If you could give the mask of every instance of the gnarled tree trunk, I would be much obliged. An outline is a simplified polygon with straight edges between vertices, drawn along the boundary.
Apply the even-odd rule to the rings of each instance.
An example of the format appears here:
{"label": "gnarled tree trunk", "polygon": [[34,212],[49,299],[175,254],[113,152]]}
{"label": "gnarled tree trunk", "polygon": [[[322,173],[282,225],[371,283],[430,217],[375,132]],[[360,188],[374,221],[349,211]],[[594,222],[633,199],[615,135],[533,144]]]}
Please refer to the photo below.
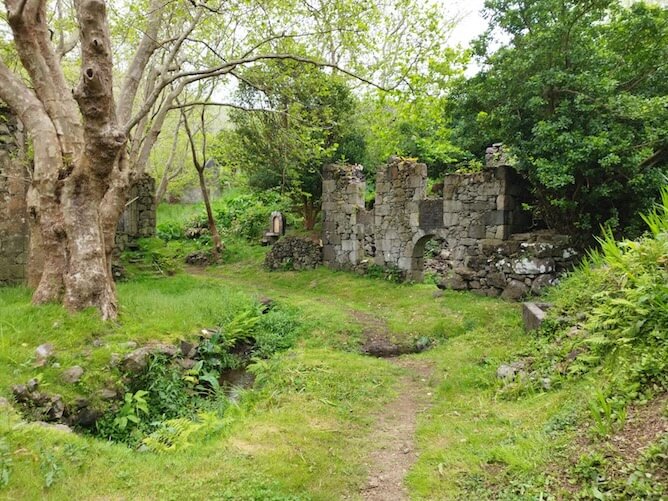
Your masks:
{"label": "gnarled tree trunk", "polygon": [[[29,89],[0,62],[0,96],[19,115],[33,141],[34,149],[33,182],[27,197],[34,245],[41,248],[30,255],[41,260],[41,274],[33,298],[34,303],[61,301],[72,311],[95,306],[106,320],[117,316],[117,301],[109,263],[109,242],[113,248],[113,232],[121,212],[103,210],[103,202],[115,178],[119,177],[118,160],[127,138],[117,126],[113,93],[111,48],[106,18],[106,6],[102,0],[79,0],[76,4],[82,52],[82,75],[80,84],[73,93],[66,84],[46,24],[45,2],[32,0],[6,0],[9,20],[20,59],[33,84],[34,91]],[[123,206],[124,200],[122,194],[116,194],[114,204]]]}

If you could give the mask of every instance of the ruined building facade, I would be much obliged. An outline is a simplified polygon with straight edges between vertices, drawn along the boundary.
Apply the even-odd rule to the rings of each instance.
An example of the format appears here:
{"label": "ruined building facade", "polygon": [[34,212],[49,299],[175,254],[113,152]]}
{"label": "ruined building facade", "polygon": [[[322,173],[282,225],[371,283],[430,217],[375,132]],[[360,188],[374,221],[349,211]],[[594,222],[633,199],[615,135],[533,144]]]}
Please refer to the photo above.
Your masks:
{"label": "ruined building facade", "polygon": [[10,112],[0,104],[0,284],[22,282],[26,277],[26,266],[28,261],[29,243],[29,233],[26,209],[26,197],[29,181],[29,174],[26,168],[26,162],[21,157],[21,151],[22,133],[20,125]]}
{"label": "ruined building facade", "polygon": [[568,238],[544,231],[527,233],[531,220],[521,205],[527,198],[523,182],[506,160],[498,144],[488,150],[486,168],[479,172],[446,175],[440,196],[427,196],[427,166],[408,159],[393,158],[377,173],[375,202],[372,209],[366,210],[364,202],[366,182],[360,166],[334,165],[326,167],[323,184],[323,257],[325,264],[338,269],[353,269],[371,264],[400,270],[408,280],[421,281],[423,276],[426,244],[436,238],[442,245],[436,252],[448,263],[441,283],[446,287],[457,289],[471,289],[490,296],[502,295],[514,298],[553,282],[558,274],[572,265],[575,252],[570,248]]}

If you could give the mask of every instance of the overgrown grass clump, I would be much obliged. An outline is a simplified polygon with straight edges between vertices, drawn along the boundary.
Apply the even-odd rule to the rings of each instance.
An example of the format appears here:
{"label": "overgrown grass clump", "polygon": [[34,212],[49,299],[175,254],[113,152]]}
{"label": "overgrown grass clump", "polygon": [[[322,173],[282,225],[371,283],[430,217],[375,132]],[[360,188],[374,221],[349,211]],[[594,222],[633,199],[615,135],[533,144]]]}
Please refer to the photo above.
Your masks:
{"label": "overgrown grass clump", "polygon": [[[504,397],[518,397],[517,402],[528,396],[555,389],[567,390],[583,383],[589,390],[584,399],[571,408],[575,426],[586,431],[587,442],[571,448],[577,464],[568,470],[569,483],[582,486],[578,496],[600,499],[661,499],[666,493],[665,436],[639,438],[638,447],[645,447],[644,455],[632,460],[616,452],[612,435],[634,433],[628,418],[661,420],[666,413],[664,396],[668,390],[668,189],[664,189],[661,203],[644,218],[648,226],[648,232],[638,240],[617,242],[608,230],[599,241],[600,249],[590,253],[588,260],[550,292],[547,298],[553,305],[546,321],[521,353],[529,368],[529,375],[504,385],[499,392]],[[646,418],[636,417],[644,406]]]}

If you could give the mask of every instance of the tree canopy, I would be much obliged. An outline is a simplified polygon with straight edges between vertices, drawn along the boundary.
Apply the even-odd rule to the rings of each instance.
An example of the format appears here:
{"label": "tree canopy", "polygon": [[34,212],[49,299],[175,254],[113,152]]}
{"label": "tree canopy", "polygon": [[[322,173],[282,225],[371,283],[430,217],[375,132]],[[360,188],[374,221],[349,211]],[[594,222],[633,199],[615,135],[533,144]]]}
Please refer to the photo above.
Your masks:
{"label": "tree canopy", "polygon": [[[600,224],[627,230],[639,220],[638,213],[653,202],[664,179],[668,157],[668,9],[640,3],[627,8],[611,0],[572,1],[558,0],[524,1],[491,0],[486,3],[490,27],[475,47],[484,64],[481,73],[459,84],[448,102],[455,126],[457,145],[479,154],[487,144],[500,141],[509,146],[517,159],[517,169],[531,182],[536,199],[536,210],[549,226],[588,237],[597,233]],[[506,42],[498,49],[499,39]]]}

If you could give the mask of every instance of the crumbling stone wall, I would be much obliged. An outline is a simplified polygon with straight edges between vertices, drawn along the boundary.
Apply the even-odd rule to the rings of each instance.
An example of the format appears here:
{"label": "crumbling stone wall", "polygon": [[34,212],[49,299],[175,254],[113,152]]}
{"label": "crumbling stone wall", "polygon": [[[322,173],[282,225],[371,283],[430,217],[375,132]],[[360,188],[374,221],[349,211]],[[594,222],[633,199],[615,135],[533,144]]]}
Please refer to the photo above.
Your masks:
{"label": "crumbling stone wall", "polygon": [[472,289],[488,295],[518,296],[552,282],[558,273],[572,265],[574,253],[564,236],[520,233],[528,228],[530,219],[521,207],[528,197],[523,183],[512,167],[499,144],[487,149],[487,168],[480,172],[447,175],[443,183],[442,197],[426,197],[427,170],[425,165],[411,160],[394,157],[377,173],[375,206],[370,212],[364,209],[365,179],[359,166],[328,166],[323,184],[323,229],[324,261],[329,267],[353,269],[366,266],[371,260],[377,265],[401,270],[406,278],[422,280],[425,246],[431,239],[438,239],[443,246],[438,255],[447,262],[439,269],[448,271],[442,286],[458,289]]}
{"label": "crumbling stone wall", "polygon": [[444,279],[439,283],[439,287],[457,290],[472,290],[483,295],[492,296],[501,296],[507,299],[518,299],[529,294],[539,294],[545,287],[553,284],[559,276],[573,267],[578,258],[578,254],[571,246],[570,237],[546,230],[536,232],[512,234],[507,240],[491,239],[482,239],[473,246],[466,247],[467,254],[463,263],[451,261],[451,270],[445,273]]}
{"label": "crumbling stone wall", "polygon": [[18,161],[20,134],[20,127],[18,122],[7,109],[0,107],[0,285],[22,282],[26,276],[26,267],[28,256],[28,230],[26,206],[26,194],[28,186],[28,177],[24,162]]}
{"label": "crumbling stone wall", "polygon": [[303,270],[314,269],[322,263],[322,250],[318,242],[315,242],[310,239],[291,236],[283,238],[274,244],[270,252],[266,255],[264,265],[270,270]]}
{"label": "crumbling stone wall", "polygon": [[332,267],[344,269],[353,267],[361,261],[364,251],[365,223],[370,219],[365,210],[364,199],[366,184],[362,167],[357,165],[327,165],[323,171],[323,189],[322,202],[323,224],[323,261]]}
{"label": "crumbling stone wall", "polygon": [[140,238],[151,237],[155,235],[156,225],[155,181],[149,174],[145,174],[135,181],[130,189],[127,205],[118,225],[116,235],[116,248],[119,253],[127,248],[132,242]]}
{"label": "crumbling stone wall", "polygon": [[[375,263],[382,266],[392,266],[407,271],[414,267],[413,258],[416,233],[420,235],[420,219],[422,203],[426,197],[427,166],[424,164],[392,156],[386,167],[377,172],[376,197],[374,208],[374,228],[376,249]],[[442,227],[442,220],[433,221],[438,227]]]}

